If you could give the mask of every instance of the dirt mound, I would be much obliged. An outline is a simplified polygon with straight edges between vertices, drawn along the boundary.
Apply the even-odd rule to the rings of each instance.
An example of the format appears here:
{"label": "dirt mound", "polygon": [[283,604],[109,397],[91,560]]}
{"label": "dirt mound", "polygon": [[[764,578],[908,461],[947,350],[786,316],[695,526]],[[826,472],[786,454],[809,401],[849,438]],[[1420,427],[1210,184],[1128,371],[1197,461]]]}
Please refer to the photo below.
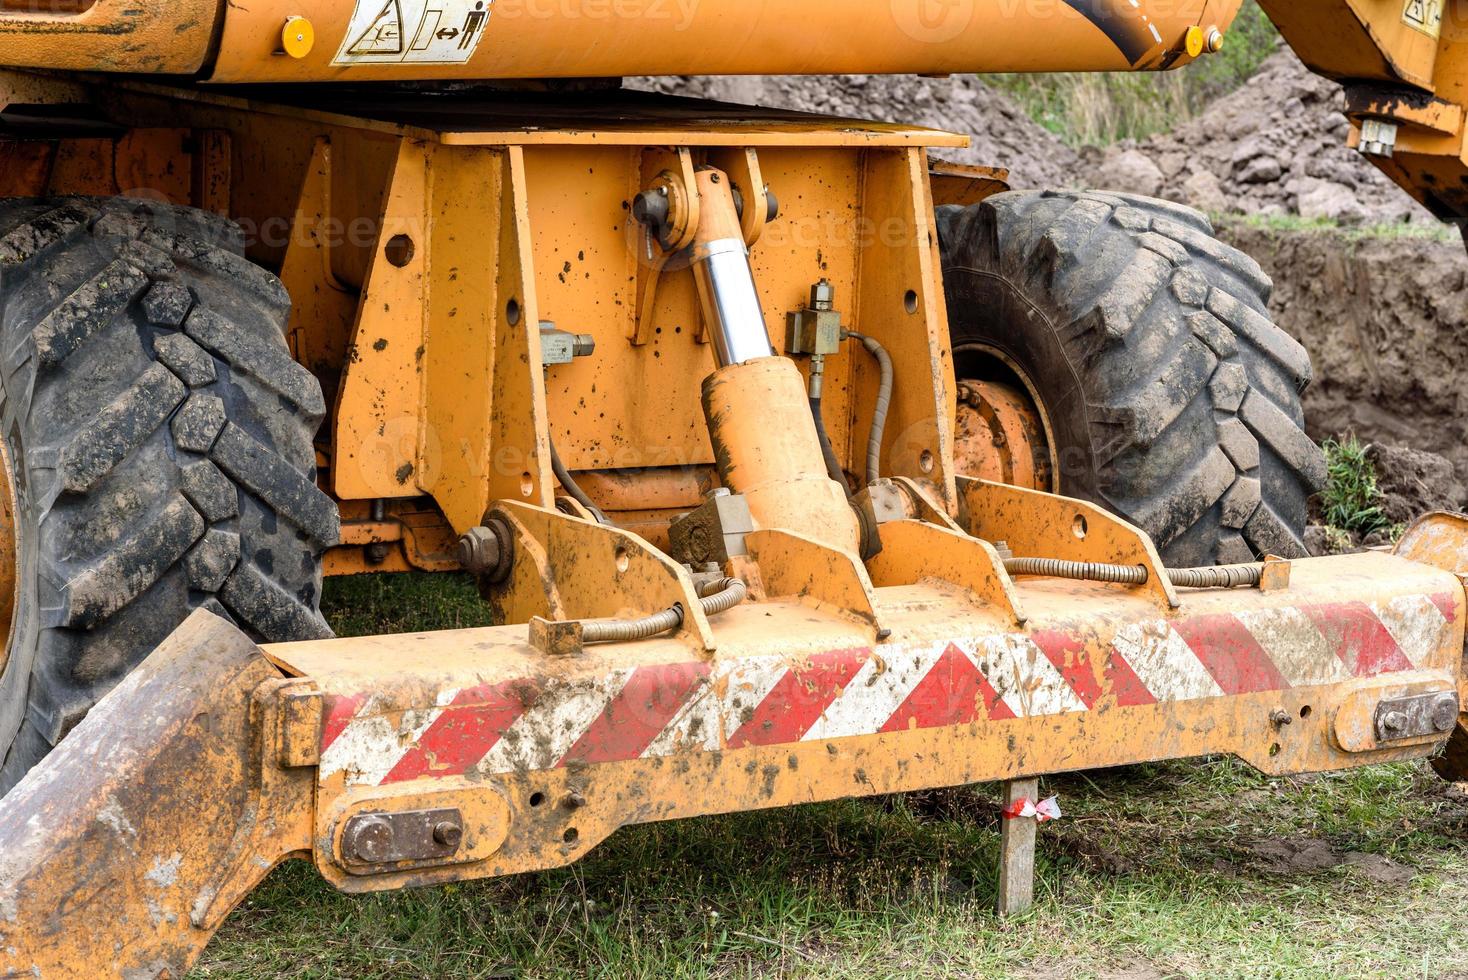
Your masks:
{"label": "dirt mound", "polygon": [[1392,524],[1405,524],[1430,511],[1460,511],[1468,502],[1468,489],[1458,477],[1451,462],[1442,456],[1403,446],[1373,444],[1367,453],[1377,472],[1379,489],[1384,497],[1381,505],[1384,518]]}
{"label": "dirt mound", "polygon": [[1281,233],[1244,223],[1227,223],[1220,229],[1225,238],[1258,260],[1276,284],[1271,309],[1278,323],[1312,352],[1316,380],[1304,399],[1310,434],[1317,440],[1352,430],[1364,441],[1389,445],[1406,445],[1448,458],[1461,482],[1468,482],[1468,391],[1462,384],[1468,364],[1468,267],[1461,242],[1403,236],[1350,238],[1314,232]]}
{"label": "dirt mound", "polygon": [[1435,219],[1357,152],[1345,146],[1350,124],[1343,114],[1344,97],[1338,84],[1311,74],[1291,51],[1275,53],[1247,83],[1170,133],[1086,153],[1093,186],[1142,191],[1189,204],[1207,211],[1325,218],[1347,224],[1435,223]]}
{"label": "dirt mound", "polygon": [[984,85],[974,75],[945,78],[851,75],[800,77],[766,76],[736,77],[718,76],[627,79],[626,87],[692,97],[882,121],[914,124],[966,134],[974,141],[968,150],[942,151],[945,160],[1008,167],[1015,188],[1061,188],[1077,185],[1082,171],[1079,154],[1034,121],[1008,97]]}

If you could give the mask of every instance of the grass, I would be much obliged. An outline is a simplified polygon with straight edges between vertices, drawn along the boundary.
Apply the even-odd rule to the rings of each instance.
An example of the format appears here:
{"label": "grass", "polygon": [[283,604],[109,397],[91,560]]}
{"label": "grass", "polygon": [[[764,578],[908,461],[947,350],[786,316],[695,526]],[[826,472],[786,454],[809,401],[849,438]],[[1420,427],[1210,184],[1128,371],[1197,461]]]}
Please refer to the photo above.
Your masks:
{"label": "grass", "polygon": [[[1468,895],[1468,798],[1420,765],[1397,765],[1324,776],[1272,780],[1228,759],[1134,767],[1044,780],[1046,793],[1058,793],[1067,816],[1041,829],[1037,907],[1026,917],[1005,923],[993,915],[999,816],[995,788],[980,787],[652,825],[622,831],[575,867],[502,880],[360,898],[338,895],[300,863],[280,869],[231,917],[192,978],[304,978],[801,977],[1216,977],[1468,976],[1468,929],[1460,912]],[[376,577],[330,582],[325,605],[339,631],[361,632],[474,625],[485,620],[472,585],[460,578]]]}
{"label": "grass", "polygon": [[1463,235],[1455,225],[1439,222],[1391,222],[1349,225],[1327,219],[1309,219],[1293,214],[1243,215],[1231,214],[1210,214],[1216,225],[1255,228],[1274,234],[1316,234],[1327,235],[1350,242],[1387,238],[1437,241],[1459,245],[1463,242]]}
{"label": "grass", "polygon": [[1352,434],[1344,437],[1327,439],[1322,445],[1327,460],[1328,482],[1321,494],[1321,508],[1326,525],[1337,530],[1364,535],[1387,528],[1389,523],[1382,511],[1382,495],[1378,487],[1376,470],[1368,452],[1369,447]]}
{"label": "grass", "polygon": [[1206,56],[1179,71],[1159,73],[1005,74],[986,76],[985,82],[1008,92],[1032,117],[1072,146],[1105,145],[1124,139],[1140,139],[1172,128],[1196,115],[1207,103],[1241,85],[1280,44],[1278,32],[1254,0],[1247,0],[1219,53]]}

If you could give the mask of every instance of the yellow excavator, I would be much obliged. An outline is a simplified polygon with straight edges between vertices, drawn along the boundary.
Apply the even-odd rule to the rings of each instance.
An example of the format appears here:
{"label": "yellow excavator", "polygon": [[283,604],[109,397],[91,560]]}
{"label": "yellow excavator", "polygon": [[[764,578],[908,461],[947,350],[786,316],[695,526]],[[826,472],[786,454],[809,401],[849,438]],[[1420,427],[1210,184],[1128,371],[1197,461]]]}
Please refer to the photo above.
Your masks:
{"label": "yellow excavator", "polygon": [[[1011,192],[1004,169],[940,163],[967,139],[954,133],[623,91],[626,75],[1180,70],[1224,47],[1240,0],[316,0],[0,0],[0,605],[7,628],[0,698],[0,975],[19,977],[181,977],[234,905],[281,860],[307,858],[334,887],[358,893],[526,872],[573,862],[620,827],[657,820],[978,782],[1221,752],[1279,774],[1429,757],[1450,779],[1468,774],[1463,705],[1468,518],[1429,514],[1389,553],[1308,559],[1300,535],[1325,462],[1302,428],[1309,354],[1269,320],[1269,279],[1193,209],[1119,192]],[[1353,145],[1443,221],[1468,219],[1468,0],[1260,0],[1305,64],[1344,85]],[[499,626],[454,632],[335,640],[319,611],[323,575],[472,572]]]}

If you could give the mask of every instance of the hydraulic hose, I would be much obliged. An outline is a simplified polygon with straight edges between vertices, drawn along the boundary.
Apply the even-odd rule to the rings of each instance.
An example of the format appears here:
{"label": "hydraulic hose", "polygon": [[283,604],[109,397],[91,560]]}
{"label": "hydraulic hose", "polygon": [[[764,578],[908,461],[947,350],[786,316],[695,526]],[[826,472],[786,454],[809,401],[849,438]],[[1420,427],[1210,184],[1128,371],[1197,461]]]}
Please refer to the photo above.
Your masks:
{"label": "hydraulic hose", "polygon": [[554,442],[550,441],[549,445],[551,465],[553,474],[567,494],[588,510],[594,517],[598,523],[605,524],[610,523],[604,514],[576,482],[559,457]]}
{"label": "hydraulic hose", "polygon": [[[1149,579],[1147,569],[1142,566],[1089,563],[1038,558],[1013,558],[1005,561],[1005,568],[1010,574],[1119,584],[1142,585]],[[1247,564],[1199,568],[1167,569],[1166,573],[1173,585],[1186,588],[1231,588],[1242,586],[1258,587],[1264,566],[1257,564]]]}
{"label": "hydraulic hose", "polygon": [[844,473],[832,445],[823,420],[820,396],[810,396],[809,401],[824,462],[830,479],[844,487],[847,485]]}
{"label": "hydraulic hose", "polygon": [[[635,620],[595,620],[584,623],[582,629],[582,643],[615,642],[633,642],[652,638],[680,627],[684,619],[684,608],[676,604],[662,612]],[[744,582],[737,579],[725,579],[715,585],[718,590],[699,599],[705,615],[716,615],[730,609],[744,601],[748,593]]]}
{"label": "hydraulic hose", "polygon": [[894,384],[894,370],[890,356],[883,346],[873,338],[857,332],[843,331],[842,338],[857,340],[877,361],[880,373],[879,387],[868,445],[866,475],[868,485],[880,479],[880,461],[884,432],[889,413]]}

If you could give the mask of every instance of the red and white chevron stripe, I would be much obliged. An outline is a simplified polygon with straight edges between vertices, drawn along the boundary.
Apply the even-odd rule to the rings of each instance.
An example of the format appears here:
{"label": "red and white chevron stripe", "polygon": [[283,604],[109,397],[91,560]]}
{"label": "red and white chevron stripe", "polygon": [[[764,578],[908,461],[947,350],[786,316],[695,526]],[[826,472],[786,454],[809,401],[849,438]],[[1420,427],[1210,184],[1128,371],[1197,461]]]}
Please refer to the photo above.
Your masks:
{"label": "red and white chevron stripe", "polygon": [[1402,596],[1385,601],[1287,607],[1126,625],[1116,634],[1103,664],[1095,664],[1081,636],[1046,629],[928,645],[892,645],[832,651],[795,659],[779,656],[621,668],[594,679],[528,678],[440,692],[431,707],[393,712],[375,696],[328,697],[320,765],[322,779],[343,774],[348,785],[376,785],[472,773],[480,775],[819,740],[1087,711],[1105,696],[1120,706],[1134,706],[1273,691],[1409,670],[1425,664],[1452,642],[1457,599],[1447,594]]}

